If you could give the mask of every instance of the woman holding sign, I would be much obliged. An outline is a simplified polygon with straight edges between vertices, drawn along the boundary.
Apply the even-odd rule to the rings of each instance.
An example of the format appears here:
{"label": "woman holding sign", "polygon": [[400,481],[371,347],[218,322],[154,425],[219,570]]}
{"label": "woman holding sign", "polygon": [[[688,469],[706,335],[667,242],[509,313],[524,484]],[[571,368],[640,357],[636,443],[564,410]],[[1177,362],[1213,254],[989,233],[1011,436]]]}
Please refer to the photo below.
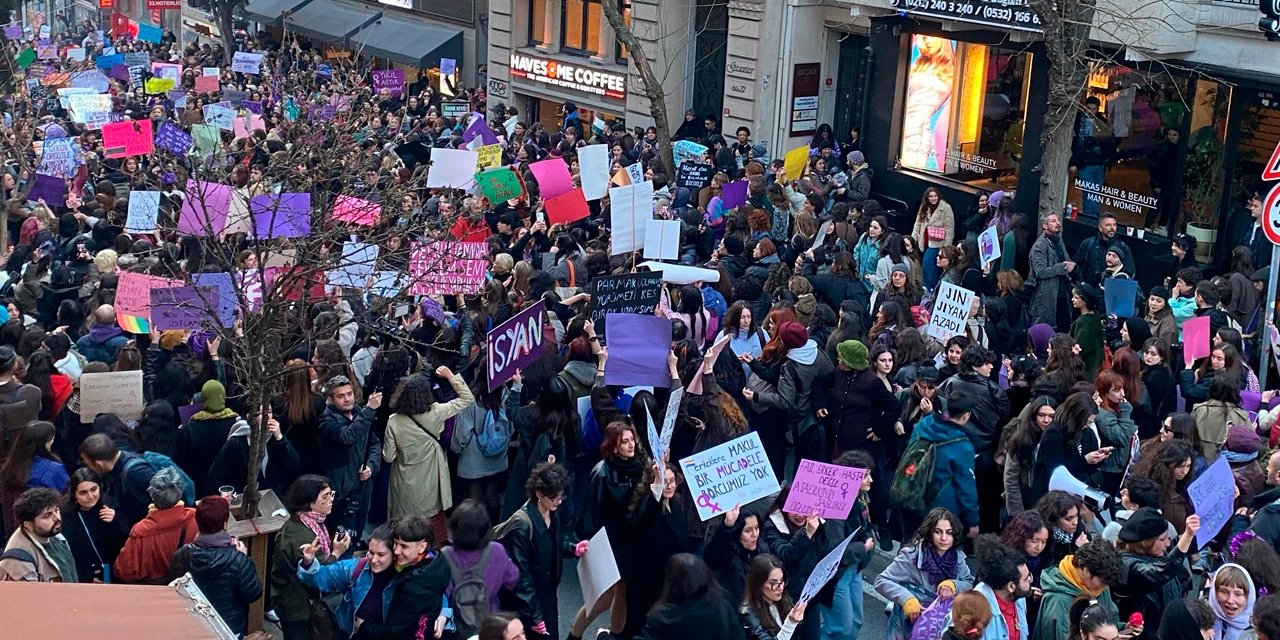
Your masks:
{"label": "woman holding sign", "polygon": [[803,621],[807,603],[802,602],[794,605],[786,590],[788,579],[781,561],[771,555],[756,556],[750,565],[744,597],[740,613],[747,640],[791,640],[798,624]]}

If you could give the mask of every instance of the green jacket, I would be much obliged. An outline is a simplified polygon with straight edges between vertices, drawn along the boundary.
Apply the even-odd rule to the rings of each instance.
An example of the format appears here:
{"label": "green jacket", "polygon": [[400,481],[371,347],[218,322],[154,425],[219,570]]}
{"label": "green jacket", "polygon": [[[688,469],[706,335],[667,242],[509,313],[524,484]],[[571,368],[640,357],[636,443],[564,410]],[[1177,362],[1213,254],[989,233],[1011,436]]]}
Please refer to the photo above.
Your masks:
{"label": "green jacket", "polygon": [[295,517],[291,517],[277,535],[270,570],[269,581],[271,589],[273,608],[282,621],[295,622],[307,621],[310,617],[310,607],[308,601],[308,591],[296,577],[297,567],[302,558],[300,546],[314,542],[316,535]]}
{"label": "green jacket", "polygon": [[[1072,603],[1081,592],[1078,588],[1064,577],[1058,567],[1054,566],[1044,570],[1041,579],[1041,585],[1044,593],[1032,640],[1062,640],[1069,635],[1069,613]],[[1097,600],[1108,607],[1113,611],[1117,611],[1108,588],[1103,590]]]}

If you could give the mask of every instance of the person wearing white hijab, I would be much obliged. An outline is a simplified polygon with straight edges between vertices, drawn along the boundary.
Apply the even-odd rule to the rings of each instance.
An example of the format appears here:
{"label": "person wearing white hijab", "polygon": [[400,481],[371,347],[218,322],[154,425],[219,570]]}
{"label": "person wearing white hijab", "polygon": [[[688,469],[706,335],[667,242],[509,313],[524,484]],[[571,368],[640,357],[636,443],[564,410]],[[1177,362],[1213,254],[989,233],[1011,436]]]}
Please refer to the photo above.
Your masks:
{"label": "person wearing white hijab", "polygon": [[1250,575],[1242,566],[1229,562],[1218,569],[1212,577],[1209,603],[1216,617],[1214,628],[1214,640],[1249,640],[1253,639],[1251,618],[1256,598],[1256,588]]}

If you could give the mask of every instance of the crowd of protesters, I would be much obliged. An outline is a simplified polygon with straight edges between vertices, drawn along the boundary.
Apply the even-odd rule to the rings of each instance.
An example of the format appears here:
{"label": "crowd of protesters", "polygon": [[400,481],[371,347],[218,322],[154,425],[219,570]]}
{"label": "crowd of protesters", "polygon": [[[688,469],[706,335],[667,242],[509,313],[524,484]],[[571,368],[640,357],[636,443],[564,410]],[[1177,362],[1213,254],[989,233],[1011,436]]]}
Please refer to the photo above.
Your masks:
{"label": "crowd of protesters", "polygon": [[[6,284],[0,319],[0,519],[6,536],[2,580],[163,584],[188,573],[235,634],[260,626],[248,613],[259,597],[284,638],[584,638],[701,638],[765,640],[857,638],[867,616],[886,615],[889,639],[1007,640],[1280,639],[1280,456],[1272,391],[1260,389],[1263,271],[1254,271],[1254,226],[1222,270],[1195,261],[1195,240],[1175,238],[1176,268],[1122,319],[1106,308],[1105,286],[1138,275],[1114,215],[1099,213],[1096,236],[1069,250],[1059,216],[1018,212],[1012,189],[984,195],[963,215],[931,187],[898,226],[872,195],[873,177],[856,130],[844,141],[822,125],[798,173],[740,129],[731,134],[691,111],[673,136],[705,145],[706,184],[681,183],[662,169],[673,142],[617,122],[586,121],[568,101],[551,128],[451,82],[449,88],[503,140],[502,163],[521,174],[525,195],[505,202],[422,184],[434,148],[460,148],[470,119],[443,118],[438,83],[413,78],[401,92],[373,91],[369,68],[325,58],[303,41],[244,36],[237,46],[267,54],[258,75],[232,71],[220,46],[141,42],[60,24],[51,41],[99,56],[141,52],[184,69],[173,93],[154,94],[110,76],[111,118],[191,129],[222,96],[195,92],[196,75],[217,66],[221,91],[243,91],[261,109],[262,129],[221,133],[214,149],[108,158],[99,132],[73,118],[43,78],[86,63],[28,58],[25,42],[9,40],[12,58],[26,60],[27,80],[3,105]],[[233,359],[254,351],[224,331],[129,331],[113,307],[121,272],[186,280],[201,273],[234,272],[245,292],[236,327],[265,309],[256,241],[242,232],[202,238],[174,230],[189,181],[217,170],[234,188],[355,196],[382,205],[371,229],[350,230],[379,245],[378,264],[405,271],[410,240],[481,241],[488,248],[485,281],[477,295],[384,297],[363,286],[302,287],[279,331],[304,336],[285,356],[269,411],[248,402],[256,384]],[[609,351],[588,314],[593,279],[637,271],[637,256],[611,251],[610,201],[592,200],[587,218],[551,225],[530,163],[560,157],[577,177],[580,147],[608,144],[612,174],[637,163],[654,186],[653,217],[681,221],[679,262],[703,276],[664,285],[654,313],[671,321],[670,386],[627,391],[604,382]],[[783,487],[777,495],[701,521],[676,460],[756,432]],[[555,349],[492,391],[485,362],[485,332],[542,301]],[[799,459],[867,470],[845,520],[784,510]],[[255,464],[260,487],[280,495],[289,519],[272,539],[265,582],[227,526]],[[558,592],[568,558],[581,557],[599,530],[606,530],[621,579],[570,619],[559,619]],[[141,370],[145,400],[136,413],[81,415],[81,376]],[[40,143],[78,137],[80,156],[59,203],[26,197],[37,181]],[[1231,521],[1211,533],[1187,488],[1224,458],[1235,482]],[[961,332],[941,341],[926,330],[941,288],[950,284],[976,294]],[[156,231],[126,232],[131,193],[163,193]],[[1209,317],[1209,355],[1184,365],[1183,323]],[[847,540],[834,577],[811,599],[801,596],[816,565]],[[646,424],[675,421],[665,465],[656,464]],[[1004,255],[984,262],[976,238],[994,227]],[[725,206],[725,185],[745,179],[747,202]],[[890,604],[885,611],[863,611],[867,582]],[[666,416],[672,390],[699,383]],[[888,558],[887,569],[863,576],[876,553]],[[253,435],[267,434],[259,460]]]}

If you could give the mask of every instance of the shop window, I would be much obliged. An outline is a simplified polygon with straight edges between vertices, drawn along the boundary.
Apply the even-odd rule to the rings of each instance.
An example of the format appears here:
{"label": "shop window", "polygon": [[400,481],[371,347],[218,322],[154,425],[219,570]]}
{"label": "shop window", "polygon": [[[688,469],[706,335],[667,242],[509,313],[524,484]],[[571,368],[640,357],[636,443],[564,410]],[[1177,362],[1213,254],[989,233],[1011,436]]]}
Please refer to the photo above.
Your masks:
{"label": "shop window", "polygon": [[1016,185],[1023,151],[1024,117],[1029,86],[1032,55],[1023,51],[973,44],[918,34],[912,36],[899,160],[902,167],[938,173],[989,190],[1009,189]]}
{"label": "shop window", "polygon": [[529,0],[529,33],[528,38],[530,46],[543,45],[547,43],[547,6],[548,0]]}
{"label": "shop window", "polygon": [[[1178,169],[1188,145],[1181,135],[1195,102],[1190,94],[1187,80],[1161,72],[1143,71],[1119,65],[1096,63],[1090,69],[1083,107],[1077,115],[1074,125],[1071,166],[1075,168],[1068,190],[1068,203],[1079,209],[1078,216],[1093,220],[1103,211],[1112,212],[1123,226],[1166,235],[1178,207],[1179,175]],[[1213,105],[1197,108],[1196,119],[1207,122],[1213,117]],[[1220,153],[1215,153],[1218,169],[1215,174],[1221,175]],[[1203,183],[1204,188],[1220,191],[1220,187]]]}
{"label": "shop window", "polygon": [[600,32],[603,22],[600,0],[563,0],[562,24],[562,38],[561,45],[566,53],[576,53],[589,56],[600,54]]}
{"label": "shop window", "polygon": [[[621,16],[624,23],[629,27],[631,26],[632,8],[631,0],[620,0],[619,4]],[[616,49],[615,53],[616,63],[625,64],[629,57],[627,52],[619,40],[615,44]]]}
{"label": "shop window", "polygon": [[[1180,207],[1171,200],[1179,194],[1160,195],[1160,203],[1182,210],[1182,218],[1178,221],[1179,229],[1197,238],[1197,258],[1204,262],[1212,261],[1219,222],[1228,218],[1221,214],[1226,178],[1225,170],[1226,144],[1232,91],[1231,86],[1205,79],[1196,79],[1192,96],[1190,118],[1184,154]],[[1236,155],[1239,161],[1249,163],[1250,177],[1257,178],[1280,134],[1276,128],[1251,128],[1249,139],[1242,139]],[[1234,196],[1237,203],[1245,200],[1244,184],[1236,184]],[[1280,124],[1280,111],[1272,110],[1267,116]],[[1258,150],[1258,144],[1271,145],[1264,150]]]}

